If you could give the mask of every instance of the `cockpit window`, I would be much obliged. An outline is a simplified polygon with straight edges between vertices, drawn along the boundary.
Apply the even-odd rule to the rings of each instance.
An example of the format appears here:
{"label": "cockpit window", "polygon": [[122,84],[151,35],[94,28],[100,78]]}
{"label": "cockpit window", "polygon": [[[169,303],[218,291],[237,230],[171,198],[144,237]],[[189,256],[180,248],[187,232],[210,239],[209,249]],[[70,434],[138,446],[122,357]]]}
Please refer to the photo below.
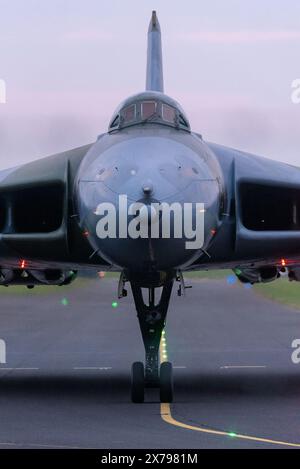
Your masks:
{"label": "cockpit window", "polygon": [[129,106],[124,109],[123,114],[124,122],[126,123],[134,120],[136,116],[136,105],[134,104]]}
{"label": "cockpit window", "polygon": [[118,127],[120,122],[120,118],[119,113],[113,120],[110,126],[111,129],[115,127]]}
{"label": "cockpit window", "polygon": [[186,121],[182,115],[181,113],[179,116],[179,124],[183,126],[188,127],[188,125]]}
{"label": "cockpit window", "polygon": [[174,123],[175,121],[176,116],[176,112],[174,108],[168,105],[164,104],[162,106],[162,114],[163,120],[165,120],[167,122]]}
{"label": "cockpit window", "polygon": [[179,130],[183,130],[190,131],[190,126],[188,121],[179,104],[161,93],[153,92],[148,91],[129,98],[117,108],[109,126],[109,131],[121,130],[124,128],[139,125],[149,124],[158,125],[163,125],[175,128]]}
{"label": "cockpit window", "polygon": [[142,110],[141,108],[142,114],[142,119],[146,119],[150,117],[155,114],[157,106],[157,103],[154,101],[146,101],[142,102]]}

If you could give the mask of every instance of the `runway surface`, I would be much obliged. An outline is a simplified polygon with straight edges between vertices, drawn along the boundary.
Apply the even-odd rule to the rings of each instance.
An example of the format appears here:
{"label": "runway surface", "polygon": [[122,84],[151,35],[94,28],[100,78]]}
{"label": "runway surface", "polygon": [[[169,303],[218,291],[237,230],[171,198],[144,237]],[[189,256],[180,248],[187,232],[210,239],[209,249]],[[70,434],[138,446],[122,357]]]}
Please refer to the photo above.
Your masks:
{"label": "runway surface", "polygon": [[[280,442],[300,444],[300,366],[291,363],[292,340],[300,337],[300,312],[260,297],[253,290],[237,285],[228,285],[225,280],[206,280],[192,281],[193,289],[187,291],[187,298],[177,297],[174,290],[168,318],[166,335],[168,357],[175,367],[175,402],[170,406],[171,417],[168,422],[163,420],[168,409],[161,407],[155,389],[147,393],[146,404],[131,404],[130,399],[130,366],[133,361],[143,359],[144,353],[131,294],[113,309],[112,301],[116,300],[117,280],[113,279],[89,280],[84,285],[65,287],[45,295],[0,295],[0,338],[7,342],[7,363],[0,366],[0,448],[56,448],[60,447],[81,448],[95,447],[102,448],[281,448]],[[243,435],[254,439],[241,439],[236,435]],[[265,442],[259,438],[276,441]],[[178,422],[187,427],[178,426]]]}

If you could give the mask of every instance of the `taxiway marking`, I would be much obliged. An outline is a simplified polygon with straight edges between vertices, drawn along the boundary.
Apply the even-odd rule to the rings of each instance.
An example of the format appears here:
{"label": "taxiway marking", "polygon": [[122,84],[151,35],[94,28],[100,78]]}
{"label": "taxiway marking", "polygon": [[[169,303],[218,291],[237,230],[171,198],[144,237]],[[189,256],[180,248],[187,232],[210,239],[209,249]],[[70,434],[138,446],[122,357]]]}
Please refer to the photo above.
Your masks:
{"label": "taxiway marking", "polygon": [[33,367],[6,367],[4,368],[0,367],[0,371],[34,371],[39,370],[39,368]]}
{"label": "taxiway marking", "polygon": [[[232,439],[237,439],[262,443],[266,443],[279,446],[294,447],[300,448],[300,443],[296,443],[254,436],[227,431],[221,430],[214,430],[214,429],[201,426],[191,425],[187,424],[176,419],[172,416],[171,407],[170,403],[160,403],[160,413],[162,420],[168,424],[181,428],[188,430],[196,431],[202,433],[225,437]],[[163,340],[160,346],[160,361],[163,362],[167,356],[167,343],[166,336],[164,333]]]}
{"label": "taxiway marking", "polygon": [[160,413],[162,420],[171,425],[182,428],[199,432],[213,435],[222,436],[233,439],[241,439],[245,440],[271,444],[281,446],[297,447],[300,448],[300,444],[284,441],[270,439],[253,436],[248,435],[229,432],[207,428],[201,426],[197,426],[186,424],[173,418],[171,411],[171,406],[167,403],[161,403]]}
{"label": "taxiway marking", "polygon": [[23,448],[24,446],[25,450],[28,447],[37,447],[55,449],[55,448],[62,449],[83,449],[82,447],[74,446],[48,444],[32,443],[22,443],[4,442],[0,442],[0,446],[6,446]]}
{"label": "taxiway marking", "polygon": [[73,367],[73,370],[100,370],[105,371],[110,370],[113,368],[111,367]]}
{"label": "taxiway marking", "polygon": [[262,368],[266,368],[266,365],[227,365],[225,366],[221,366],[220,369],[241,369]]}

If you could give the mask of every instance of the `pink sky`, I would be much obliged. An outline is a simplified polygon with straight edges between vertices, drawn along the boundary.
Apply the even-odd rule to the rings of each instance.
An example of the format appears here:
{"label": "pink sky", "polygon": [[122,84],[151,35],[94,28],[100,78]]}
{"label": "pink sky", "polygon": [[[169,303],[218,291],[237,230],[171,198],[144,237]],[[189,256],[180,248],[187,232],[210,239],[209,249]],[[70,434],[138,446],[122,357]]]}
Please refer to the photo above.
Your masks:
{"label": "pink sky", "polygon": [[0,169],[93,141],[97,135],[105,130],[115,107],[127,96],[144,89],[146,54],[146,34],[152,9],[157,8],[163,36],[165,91],[181,103],[190,119],[193,128],[209,140],[236,147],[300,165],[300,106],[291,103],[291,82],[300,76],[299,52],[300,48],[300,4],[299,0],[208,1],[189,0],[185,7],[180,0],[156,0],[149,2],[134,0],[103,2],[96,0],[0,0],[0,79],[5,79],[7,86],[7,105],[0,104]]}

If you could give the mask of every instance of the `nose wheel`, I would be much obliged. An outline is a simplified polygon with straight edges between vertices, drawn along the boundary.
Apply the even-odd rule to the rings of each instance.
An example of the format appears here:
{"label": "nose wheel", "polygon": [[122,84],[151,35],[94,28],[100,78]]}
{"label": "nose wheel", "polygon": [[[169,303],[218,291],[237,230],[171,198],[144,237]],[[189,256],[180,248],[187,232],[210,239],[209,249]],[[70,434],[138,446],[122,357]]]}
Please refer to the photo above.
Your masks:
{"label": "nose wheel", "polygon": [[160,367],[160,401],[163,403],[171,403],[173,400],[173,368],[171,363],[169,362],[163,362]]}
{"label": "nose wheel", "polygon": [[135,362],[132,364],[131,373],[131,399],[133,403],[143,403],[144,401],[145,380],[144,365],[142,362]]}
{"label": "nose wheel", "polygon": [[[142,362],[134,362],[132,366],[131,373],[131,399],[133,403],[143,403],[145,396],[145,389],[146,385],[144,365]],[[160,366],[159,379],[160,401],[163,403],[171,403],[173,400],[173,373],[172,364],[169,362],[163,362]]]}
{"label": "nose wheel", "polygon": [[145,349],[145,365],[141,362],[137,362],[133,363],[131,373],[131,398],[133,403],[140,403],[144,402],[145,392],[145,388],[158,388],[160,392],[160,398],[161,402],[172,402],[173,398],[173,375],[172,364],[169,362],[164,362],[159,366],[159,348],[162,332],[164,328],[167,311],[173,284],[173,279],[163,286],[159,302],[155,304],[155,287],[149,288],[149,299],[146,305],[144,301],[141,288],[135,284],[131,283],[132,290]]}

